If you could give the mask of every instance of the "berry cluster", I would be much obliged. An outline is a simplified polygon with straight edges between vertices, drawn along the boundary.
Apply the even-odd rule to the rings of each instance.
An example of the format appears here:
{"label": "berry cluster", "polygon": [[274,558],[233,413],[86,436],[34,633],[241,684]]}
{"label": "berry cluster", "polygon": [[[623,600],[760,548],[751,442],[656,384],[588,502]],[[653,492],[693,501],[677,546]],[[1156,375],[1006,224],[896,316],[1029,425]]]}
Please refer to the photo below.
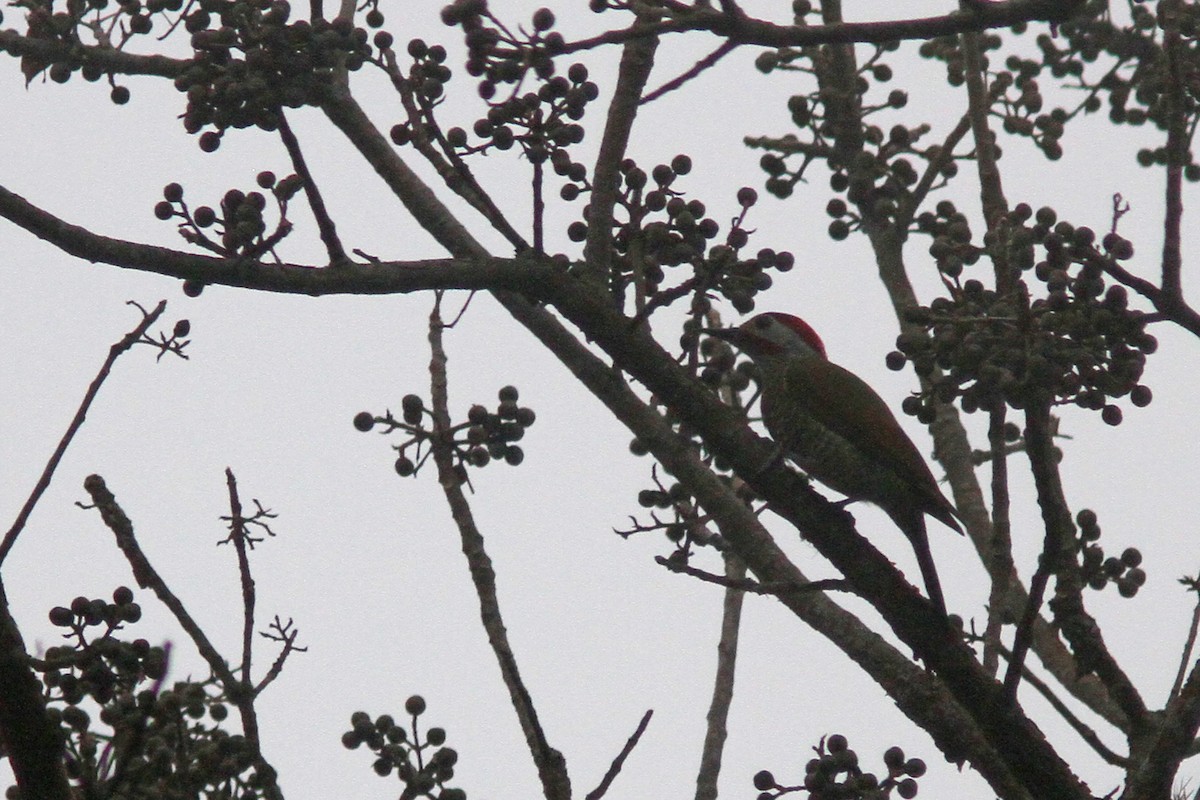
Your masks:
{"label": "berry cluster", "polygon": [[[293,229],[286,215],[289,201],[303,187],[302,179],[293,174],[279,180],[271,171],[262,171],[256,177],[257,189],[246,192],[236,189],[227,190],[220,203],[220,212],[205,204],[190,210],[184,199],[184,188],[178,183],[171,183],[164,187],[163,198],[154,207],[155,217],[164,221],[180,217],[179,233],[187,241],[221,255],[257,259],[272,251]],[[270,192],[278,218],[274,229],[268,233],[264,214],[268,201],[263,191]],[[220,236],[219,240],[209,236],[206,231],[211,228]]]}
{"label": "berry cluster", "polygon": [[895,745],[885,751],[883,758],[887,773],[882,779],[875,774],[861,770],[856,752],[849,748],[846,736],[835,734],[823,739],[816,749],[817,756],[806,763],[803,785],[799,787],[781,786],[769,770],[761,770],[753,778],[754,787],[759,791],[758,800],[771,800],[796,791],[807,790],[810,800],[885,800],[894,792],[899,797],[908,800],[916,796],[918,791],[917,779],[926,773],[926,763],[918,758],[906,759],[904,751]]}
{"label": "berry cluster", "polygon": [[293,108],[316,103],[339,67],[357,71],[371,56],[367,32],[344,17],[312,23],[302,19],[289,23],[291,9],[286,0],[199,0],[198,7],[184,18],[195,53],[190,65],[175,80],[176,89],[187,94],[187,108],[183,118],[185,129],[192,134],[211,126],[200,138],[200,147],[206,151],[216,150],[227,128],[259,127],[270,131],[278,127],[281,107]]}
{"label": "berry cluster", "polygon": [[[504,386],[498,393],[499,403],[495,412],[489,411],[485,406],[477,404],[470,408],[467,421],[452,426],[447,433],[454,448],[458,477],[461,482],[467,482],[467,466],[482,467],[497,459],[514,466],[523,462],[524,450],[515,443],[522,439],[527,428],[534,424],[536,415],[532,408],[518,406],[519,393],[515,386]],[[431,451],[424,448],[434,433],[425,424],[430,413],[419,395],[407,394],[401,400],[401,420],[396,420],[388,410],[382,418],[367,411],[359,412],[353,419],[354,428],[366,433],[379,424],[385,426],[384,434],[399,430],[410,435],[406,441],[395,447],[399,454],[395,464],[396,472],[403,477],[414,475],[425,463]]]}
{"label": "berry cluster", "polygon": [[[661,531],[675,548],[675,558],[685,561],[689,558],[693,547],[713,546],[719,549],[724,549],[724,541],[720,535],[713,532],[704,524],[703,516],[689,492],[682,484],[674,483],[668,486],[662,483],[655,468],[652,475],[655,488],[639,490],[636,502],[643,508],[651,511],[649,523],[640,522],[632,516],[630,528],[614,530],[619,535],[626,539],[635,534],[653,531]],[[635,439],[630,449],[641,456],[645,451]],[[670,511],[670,519],[660,519],[658,511]]]}
{"label": "berry cluster", "polygon": [[[68,630],[64,635],[72,644],[48,648],[43,660],[35,665],[42,675],[51,720],[62,727],[66,774],[79,785],[95,787],[97,796],[107,796],[106,785],[118,780],[123,794],[137,787],[131,798],[216,797],[260,798],[274,777],[257,769],[258,754],[244,736],[230,734],[217,727],[230,713],[222,694],[211,691],[215,682],[180,681],[164,691],[157,690],[167,671],[167,651],[144,640],[122,641],[113,634],[141,618],[141,609],[129,587],[121,586],[112,593],[112,599],[77,597],[67,606],[54,607],[49,613],[51,624]],[[98,722],[81,706],[87,698],[99,705]]]}
{"label": "berry cluster", "polygon": [[422,797],[437,800],[466,800],[466,792],[461,789],[446,787],[445,783],[453,778],[458,756],[457,751],[445,745],[446,731],[439,727],[427,728],[422,742],[418,726],[418,718],[426,709],[425,699],[415,694],[406,701],[405,710],[411,719],[411,732],[396,722],[391,715],[383,714],[373,720],[366,712],[358,711],[351,715],[351,729],[342,735],[342,743],[348,749],[356,749],[364,744],[377,755],[373,768],[378,775],[385,777],[395,772],[406,788],[401,796],[412,798]]}
{"label": "berry cluster", "polygon": [[[132,38],[151,33],[156,16],[169,21],[170,12],[177,12],[183,7],[183,0],[117,0],[115,11],[109,8],[110,0],[68,0],[64,9],[54,10],[51,2],[16,3],[28,9],[26,35],[30,38],[56,42],[68,46],[67,55],[60,60],[47,61],[37,56],[26,55],[21,58],[21,68],[27,83],[47,68],[50,80],[62,84],[68,82],[77,70],[87,82],[97,82],[106,76],[105,69],[88,58],[88,52],[81,45],[122,50]],[[117,85],[110,72],[111,100],[120,106],[130,101],[131,93],[127,86]]]}
{"label": "berry cluster", "polygon": [[[541,164],[552,158],[557,173],[584,180],[565,149],[582,141],[585,131],[577,122],[584,116],[586,105],[599,96],[598,86],[588,79],[588,71],[582,63],[571,64],[566,76],[558,75],[553,56],[562,49],[563,38],[550,30],[555,22],[553,13],[545,7],[534,12],[530,33],[513,33],[490,13],[485,0],[458,0],[442,10],[442,19],[447,25],[463,27],[468,51],[466,71],[480,80],[479,95],[488,102],[488,112],[474,123],[472,130],[480,141],[471,145],[466,129],[456,126],[446,131],[445,144],[461,155],[491,150],[508,150],[517,144],[531,163]],[[421,111],[421,119],[395,125],[391,133],[393,141],[400,146],[414,138],[413,125],[432,125],[432,104],[442,93],[451,73],[442,64],[446,51],[440,46],[428,47],[422,39],[410,41],[408,51],[415,61],[405,81],[413,89]],[[539,84],[536,91],[519,92],[531,71]],[[501,86],[511,86],[511,91],[500,93]]]}
{"label": "berry cluster", "polygon": [[[1003,68],[991,70],[989,85],[993,112],[1002,118],[1004,132],[1029,139],[1052,161],[1062,157],[1065,126],[1077,116],[1099,112],[1107,100],[1110,122],[1138,126],[1149,122],[1164,130],[1169,126],[1170,107],[1165,89],[1171,82],[1162,32],[1167,26],[1174,26],[1185,36],[1193,35],[1200,24],[1200,13],[1192,3],[1157,3],[1157,14],[1144,3],[1129,3],[1132,25],[1120,26],[1111,16],[1108,2],[1090,0],[1059,25],[1057,35],[1039,33],[1035,39],[1036,55],[1031,57],[1028,46],[1003,58]],[[950,84],[959,86],[965,79],[963,55],[958,37],[939,37],[926,42],[920,48],[921,56],[945,62]],[[1072,106],[1048,108],[1038,79],[1044,76],[1075,89],[1080,100]],[[1167,164],[1166,146],[1139,149],[1136,161],[1145,167]],[[979,38],[984,52],[999,50],[1003,41],[997,34],[985,34]],[[1188,152],[1184,175],[1191,181],[1200,180],[1200,167]],[[1195,56],[1193,48],[1180,47],[1179,57],[1194,62]],[[1024,33],[1028,26],[1023,23],[1013,27],[1016,34]],[[1195,110],[1188,110],[1189,116],[1194,120]],[[1186,69],[1195,70],[1193,62]]]}
{"label": "berry cluster", "polygon": [[1081,556],[1081,567],[1083,578],[1091,588],[1098,591],[1104,589],[1110,582],[1115,583],[1121,596],[1127,598],[1134,597],[1147,578],[1145,570],[1141,568],[1142,554],[1137,548],[1127,547],[1119,557],[1105,557],[1104,550],[1098,543],[1101,533],[1096,513],[1089,509],[1084,509],[1076,514],[1076,522],[1079,527],[1079,538],[1077,549]]}
{"label": "berry cluster", "polygon": [[[800,133],[749,140],[749,145],[765,150],[759,164],[767,176],[765,190],[778,197],[788,198],[811,164],[824,160],[832,173],[830,180],[835,193],[848,193],[847,199],[862,213],[885,217],[893,215],[919,176],[907,155],[931,160],[941,154],[939,148],[918,149],[917,142],[926,129],[911,129],[898,125],[888,131],[876,124],[867,124],[858,132],[858,120],[888,109],[901,109],[908,103],[907,93],[899,89],[890,90],[883,102],[873,105],[862,105],[872,83],[888,83],[893,77],[893,69],[881,59],[898,47],[898,42],[877,45],[873,53],[860,65],[853,91],[826,86],[789,98],[788,109]],[[798,69],[797,63],[812,56],[807,50],[784,50],[762,52],[755,63],[759,70],[768,73],[777,69]],[[836,239],[844,238],[860,220],[844,206],[831,206],[829,210],[834,219],[829,232]],[[942,168],[954,170],[952,160]],[[798,11],[809,12],[807,2]]]}
{"label": "berry cluster", "polygon": [[936,204],[933,212],[921,212],[916,219],[916,230],[933,238],[928,252],[934,259],[938,269],[945,277],[956,280],[961,276],[964,266],[974,265],[983,253],[982,249],[972,243],[972,233],[968,219],[951,201],[943,200]]}
{"label": "berry cluster", "polygon": [[[964,411],[990,410],[1005,402],[1014,408],[1070,403],[1101,412],[1105,422],[1119,425],[1123,412],[1109,400],[1127,396],[1136,407],[1150,403],[1152,392],[1140,383],[1146,356],[1156,351],[1157,340],[1145,331],[1145,314],[1129,307],[1128,291],[1121,285],[1105,286],[1104,267],[1133,256],[1132,244],[1113,231],[1097,242],[1093,230],[1058,220],[1052,208],[1042,208],[1035,214],[1027,204],[1019,204],[1002,224],[985,238],[985,248],[1007,248],[1009,263],[1031,272],[1045,287],[1045,296],[1030,301],[1023,281],[1019,292],[1000,294],[974,279],[952,285],[952,295],[910,312],[909,319],[927,330],[902,333],[897,339],[897,352],[889,355],[888,365],[898,370],[909,359],[920,376],[932,377],[935,366],[943,371],[927,395],[905,399],[904,410],[927,422],[933,418],[933,399],[948,402],[958,399]],[[1038,248],[1045,254],[1041,261],[1036,258]]]}
{"label": "berry cluster", "polygon": [[148,690],[122,697],[102,711],[100,720],[113,727],[112,741],[138,741],[130,735],[139,731],[142,738],[138,752],[130,753],[128,784],[143,788],[145,793],[138,797],[180,797],[184,796],[235,797],[251,800],[268,796],[273,774],[259,768],[259,758],[254,746],[242,734],[232,734],[217,726],[228,717],[228,706],[219,694],[213,694],[211,682],[179,681],[170,688],[156,694]]}
{"label": "berry cluster", "polygon": [[[1128,8],[1133,24],[1122,27],[1114,23],[1106,3],[1093,0],[1086,5],[1086,13],[1074,15],[1060,27],[1058,38],[1042,33],[1037,38],[1041,59],[1020,61],[1021,69],[1030,75],[1048,71],[1055,78],[1069,77],[1084,94],[1077,107],[1068,113],[1060,109],[1051,110],[1051,118],[1065,121],[1079,113],[1099,111],[1107,97],[1109,120],[1115,124],[1138,126],[1150,123],[1164,130],[1170,125],[1171,104],[1166,91],[1171,82],[1169,60],[1163,42],[1163,31],[1172,26],[1188,39],[1194,38],[1200,25],[1200,12],[1194,4],[1185,3],[1131,4]],[[1142,166],[1166,165],[1168,158],[1166,146],[1139,149],[1136,160]],[[1186,74],[1196,70],[1195,48],[1184,44],[1176,53]],[[1200,181],[1200,164],[1195,163],[1191,152],[1187,150],[1184,174],[1189,181]],[[1194,125],[1196,114],[1193,89],[1187,89],[1188,126]],[[1006,65],[1012,66],[1017,59],[1010,57]]]}
{"label": "berry cluster", "polygon": [[166,671],[166,656],[163,648],[151,647],[144,638],[125,643],[112,635],[126,624],[139,621],[142,612],[130,589],[122,585],[113,592],[111,602],[98,598],[76,597],[69,606],[58,606],[49,611],[49,620],[54,626],[66,629],[65,638],[72,640],[74,644],[51,647],[46,651],[43,678],[49,697],[72,706],[90,697],[100,704],[108,703],[119,693],[128,692],[144,678],[159,679]]}
{"label": "berry cluster", "polygon": [[565,42],[561,34],[552,30],[556,16],[547,8],[539,8],[534,12],[528,34],[523,29],[515,33],[491,14],[486,0],[455,0],[441,11],[441,19],[448,27],[460,26],[464,32],[468,53],[466,67],[468,74],[480,78],[479,95],[486,100],[492,100],[501,85],[520,87],[530,70],[542,81],[548,81],[555,73],[554,56],[562,52]]}
{"label": "berry cluster", "polygon": [[[749,231],[744,227],[750,208],[757,203],[757,192],[746,186],[736,193],[740,211],[722,243],[710,244],[720,233],[720,225],[707,214],[707,206],[698,199],[688,200],[674,183],[692,170],[691,158],[679,154],[668,164],[658,164],[648,174],[631,159],[624,160],[619,167],[620,181],[617,203],[624,210],[627,221],[614,220],[613,258],[610,282],[612,293],[621,298],[631,286],[637,293],[643,314],[684,297],[691,297],[692,330],[700,327],[699,319],[710,310],[713,295],[723,296],[742,314],[754,309],[755,296],[774,283],[767,270],[789,271],[796,261],[792,253],[764,248],[747,259],[741,252],[749,243]],[[586,219],[574,222],[566,229],[570,239],[579,243],[587,239],[590,224]],[[668,268],[689,266],[692,275],[673,285],[665,286]],[[696,347],[698,336],[685,334],[685,349]]]}

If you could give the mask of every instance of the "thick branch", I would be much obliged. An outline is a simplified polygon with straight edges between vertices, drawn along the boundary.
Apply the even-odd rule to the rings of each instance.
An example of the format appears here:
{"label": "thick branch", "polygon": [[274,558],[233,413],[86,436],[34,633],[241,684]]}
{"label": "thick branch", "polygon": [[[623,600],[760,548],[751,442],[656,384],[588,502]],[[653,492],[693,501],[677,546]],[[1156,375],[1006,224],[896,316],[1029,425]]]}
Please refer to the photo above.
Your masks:
{"label": "thick branch", "polygon": [[[681,421],[700,433],[716,456],[726,459],[777,512],[797,528],[881,614],[897,636],[941,676],[949,690],[1027,788],[1042,797],[1082,798],[1089,795],[1038,731],[1018,709],[1003,705],[1000,686],[981,669],[973,655],[890,563],[848,524],[848,515],[820,498],[795,474],[779,466],[763,471],[762,464],[772,462],[773,446],[750,432],[735,410],[726,407],[675,364],[652,337],[639,329],[631,329],[627,320],[581,284],[560,280],[554,292],[556,306],[622,367],[680,415]],[[780,572],[773,541],[740,539],[741,531],[722,531],[761,580],[782,580],[794,577]],[[654,448],[663,443],[646,442],[661,462],[665,456]],[[939,746],[953,750],[955,744],[939,741]],[[673,464],[662,462],[674,474],[680,474]]]}
{"label": "thick branch", "polygon": [[[589,226],[584,253],[587,271],[596,278],[606,279],[610,271],[612,227],[607,221],[612,220],[619,184],[619,165],[624,158],[642,94],[654,62],[654,56],[658,41],[657,36],[635,38],[625,44],[612,101],[609,105],[606,123],[594,169],[589,217],[596,222]],[[652,19],[639,15],[635,28],[654,24]]]}
{"label": "thick branch", "polygon": [[[1046,566],[1058,577],[1057,593],[1050,604],[1055,620],[1072,649],[1080,672],[1095,672],[1128,718],[1131,731],[1136,731],[1148,724],[1148,711],[1136,688],[1107,649],[1097,623],[1084,609],[1076,566],[1064,560],[1071,558],[1067,548],[1073,537],[1073,527],[1058,473],[1048,426],[1048,409],[1027,409],[1025,439],[1038,499],[1047,533],[1047,546],[1041,557],[1052,562]],[[1036,601],[1031,596],[1030,607]]]}
{"label": "thick branch", "polygon": [[[648,448],[653,456],[696,497],[696,501],[763,584],[801,586],[811,582],[789,559],[750,508],[701,460],[691,445],[678,437],[658,412],[646,405],[617,373],[600,362],[592,352],[542,310],[516,298],[502,295],[507,308]],[[860,621],[819,592],[789,592],[777,598],[798,617],[834,643],[886,691],[903,713],[931,734],[941,750],[954,762],[969,760],[1001,796],[1012,799],[1030,796],[1010,767],[938,681]],[[744,429],[744,420],[719,403],[715,408],[725,416],[712,422],[719,430]],[[695,386],[698,414],[703,404],[715,402],[710,393]],[[761,453],[745,456],[760,468],[767,457]],[[674,374],[677,367],[670,361],[657,366]],[[628,322],[616,324],[622,334],[629,329]]]}
{"label": "thick branch", "polygon": [[973,4],[972,11],[956,11],[946,15],[926,18],[864,23],[839,23],[806,27],[776,24],[742,15],[732,15],[717,9],[694,6],[694,11],[645,26],[635,25],[625,29],[610,31],[592,38],[566,44],[565,52],[574,52],[627,41],[635,38],[693,31],[707,31],[741,45],[758,45],[775,48],[811,46],[825,44],[877,43],[911,39],[924,40],[937,37],[1010,26],[1023,22],[1065,20],[1083,5],[1082,0],[1010,0],[1006,2],[984,2]]}
{"label": "thick branch", "polygon": [[23,796],[48,800],[71,800],[74,796],[69,786],[63,764],[63,750],[60,725],[51,721],[47,711],[41,683],[31,669],[29,656],[19,629],[10,612],[9,601],[0,581],[0,687],[0,739]]}
{"label": "thick branch", "polygon": [[101,67],[105,72],[129,75],[145,75],[169,78],[175,78],[191,65],[191,60],[174,58],[158,55],[142,55],[130,53],[104,46],[72,43],[23,35],[12,29],[0,30],[0,51],[19,57],[27,56],[46,63],[63,62],[75,64],[91,64]]}
{"label": "thick branch", "polygon": [[1127,777],[1125,790],[1122,797],[1131,800],[1170,796],[1173,782],[1181,761],[1189,755],[1200,725],[1200,661],[1194,667],[1181,692],[1170,701],[1155,731],[1155,735],[1150,745],[1137,762],[1137,767]]}

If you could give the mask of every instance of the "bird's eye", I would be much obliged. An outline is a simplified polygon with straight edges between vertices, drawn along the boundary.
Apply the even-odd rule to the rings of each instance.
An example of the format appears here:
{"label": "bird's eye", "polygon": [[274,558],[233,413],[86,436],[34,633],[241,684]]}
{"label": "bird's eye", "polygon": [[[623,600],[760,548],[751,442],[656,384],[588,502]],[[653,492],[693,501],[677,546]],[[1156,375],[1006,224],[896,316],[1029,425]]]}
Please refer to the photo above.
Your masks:
{"label": "bird's eye", "polygon": [[772,319],[766,316],[762,316],[755,320],[756,327],[761,330],[765,330],[772,326]]}

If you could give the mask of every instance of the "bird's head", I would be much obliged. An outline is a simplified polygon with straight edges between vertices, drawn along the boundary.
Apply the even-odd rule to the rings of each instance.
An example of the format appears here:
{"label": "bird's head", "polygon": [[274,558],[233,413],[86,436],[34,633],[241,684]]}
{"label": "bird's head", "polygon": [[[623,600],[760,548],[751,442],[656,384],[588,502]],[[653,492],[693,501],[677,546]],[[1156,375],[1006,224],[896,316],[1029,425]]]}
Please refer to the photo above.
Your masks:
{"label": "bird's head", "polygon": [[781,312],[767,312],[756,315],[737,328],[719,329],[704,329],[708,334],[728,342],[755,360],[781,358],[804,358],[813,357],[826,358],[825,348],[817,333],[801,318]]}

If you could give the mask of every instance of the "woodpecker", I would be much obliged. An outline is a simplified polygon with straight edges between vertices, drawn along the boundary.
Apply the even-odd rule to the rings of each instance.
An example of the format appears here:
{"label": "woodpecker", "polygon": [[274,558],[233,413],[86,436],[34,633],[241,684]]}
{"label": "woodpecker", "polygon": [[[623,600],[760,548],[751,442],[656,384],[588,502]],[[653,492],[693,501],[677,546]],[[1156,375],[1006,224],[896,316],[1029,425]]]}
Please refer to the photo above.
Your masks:
{"label": "woodpecker", "polygon": [[928,514],[962,535],[956,509],[943,494],[920,452],[898,423],[885,401],[862,379],[828,359],[821,339],[805,321],[789,314],[770,312],[755,316],[737,328],[706,329],[705,333],[730,343],[751,358],[760,370],[762,418],[772,438],[805,473],[853,501],[868,501],[882,508],[912,543],[930,600],[945,615],[945,602],[929,546],[924,515]]}

